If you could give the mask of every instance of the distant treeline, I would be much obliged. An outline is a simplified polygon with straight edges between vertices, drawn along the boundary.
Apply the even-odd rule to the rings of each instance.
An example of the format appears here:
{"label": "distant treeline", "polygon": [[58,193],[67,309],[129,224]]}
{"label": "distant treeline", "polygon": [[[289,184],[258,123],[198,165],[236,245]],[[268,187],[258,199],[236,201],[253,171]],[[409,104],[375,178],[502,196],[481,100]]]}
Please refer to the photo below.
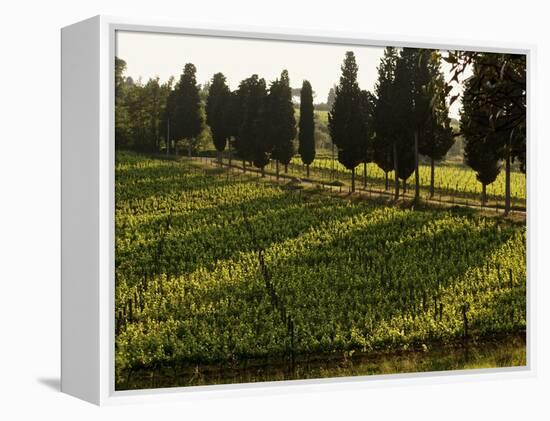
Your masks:
{"label": "distant treeline", "polygon": [[[504,165],[506,173],[506,214],[510,209],[510,174],[512,162],[517,161],[522,171],[526,172],[526,57],[521,55],[471,52],[449,52],[444,58],[438,50],[387,47],[378,67],[378,79],[373,93],[360,89],[357,79],[358,68],[353,51],[346,53],[339,82],[329,93],[326,104],[313,105],[314,92],[309,81],[304,80],[299,90],[300,102],[299,122],[295,117],[293,98],[298,92],[290,87],[289,74],[285,69],[277,79],[269,83],[255,74],[241,81],[237,89],[231,92],[223,73],[217,73],[202,87],[197,84],[195,65],[187,63],[179,80],[175,83],[173,78],[162,85],[157,77],[143,84],[124,76],[126,64],[120,57],[115,60],[116,102],[116,148],[146,152],[178,154],[178,148],[184,148],[190,157],[211,139],[219,155],[228,148],[230,160],[234,157],[241,159],[244,171],[248,162],[263,172],[270,160],[276,161],[277,177],[280,163],[286,167],[296,152],[294,139],[298,138],[298,152],[307,168],[316,157],[316,125],[314,109],[328,108],[328,130],[332,144],[336,147],[339,162],[352,172],[352,192],[355,188],[355,168],[362,163],[366,175],[367,163],[374,162],[388,175],[393,170],[396,200],[400,194],[400,179],[404,183],[415,174],[415,201],[419,199],[419,157],[423,156],[431,162],[431,176],[430,195],[434,193],[435,162],[444,158],[459,134],[463,137],[465,161],[475,172],[482,186],[484,202],[486,186],[494,181]],[[468,68],[473,73],[464,83],[459,133],[452,131],[448,108],[459,96],[449,94]],[[451,65],[452,80],[447,83],[440,66],[443,59]]]}

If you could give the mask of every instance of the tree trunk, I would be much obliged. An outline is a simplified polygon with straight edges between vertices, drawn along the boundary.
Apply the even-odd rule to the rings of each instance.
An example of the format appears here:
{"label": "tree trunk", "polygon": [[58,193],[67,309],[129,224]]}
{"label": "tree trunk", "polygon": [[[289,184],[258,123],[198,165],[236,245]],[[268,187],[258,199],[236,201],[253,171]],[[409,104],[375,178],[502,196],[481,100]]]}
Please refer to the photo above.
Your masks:
{"label": "tree trunk", "polygon": [[217,151],[217,160],[219,165],[221,166],[222,162],[222,153],[221,151]]}
{"label": "tree trunk", "polygon": [[246,172],[246,160],[244,159],[243,158],[242,163],[243,172]]}
{"label": "tree trunk", "polygon": [[228,159],[229,165],[231,168],[232,162],[232,157],[231,144],[229,140],[228,142],[228,155],[229,153]]}
{"label": "tree trunk", "polygon": [[192,155],[192,143],[190,138],[188,146],[188,157],[191,157]]}
{"label": "tree trunk", "polygon": [[431,166],[430,183],[430,198],[433,198],[435,191],[434,186],[435,174],[434,176],[435,170],[434,159],[432,156],[430,159]]}
{"label": "tree trunk", "polygon": [[261,168],[261,176],[262,178],[265,177],[265,168],[263,165]]}
{"label": "tree trunk", "polygon": [[389,172],[387,171],[385,171],[385,190],[387,191],[389,188]]}
{"label": "tree trunk", "polygon": [[405,179],[403,179],[403,193],[405,194],[407,191],[407,180]]}
{"label": "tree trunk", "polygon": [[511,168],[511,147],[510,142],[511,142],[510,138],[507,142],[506,151],[506,155],[505,178],[505,206],[504,215],[508,215],[510,211],[511,207],[511,184],[510,176]]}
{"label": "tree trunk", "polygon": [[486,206],[485,205],[487,201],[486,190],[486,184],[484,183],[482,183],[482,193],[481,198],[482,206]]}
{"label": "tree trunk", "polygon": [[364,180],[363,181],[363,186],[365,190],[367,186],[367,162],[364,162],[363,169],[363,176]]}
{"label": "tree trunk", "polygon": [[279,162],[280,161],[276,160],[276,178],[278,182],[279,179]]}
{"label": "tree trunk", "polygon": [[170,122],[168,118],[167,123],[167,127],[166,144],[166,155],[169,155],[170,151]]}
{"label": "tree trunk", "polygon": [[415,188],[414,203],[417,204],[420,196],[420,188],[419,169],[419,165],[418,142],[418,130],[415,130],[414,137],[414,146],[415,150],[414,151],[415,155],[414,160],[415,158]]}
{"label": "tree trunk", "polygon": [[307,164],[306,167],[306,175],[308,179],[310,176],[310,164]]}
{"label": "tree trunk", "polygon": [[352,193],[355,192],[355,169],[354,167],[351,171],[351,183],[352,181],[351,191]]}
{"label": "tree trunk", "polygon": [[285,164],[284,167],[284,171],[286,175],[288,172],[288,164]]}
{"label": "tree trunk", "polygon": [[396,143],[394,141],[393,146],[393,151],[394,171],[394,200],[398,200],[399,198],[399,187],[398,168],[397,147]]}
{"label": "tree trunk", "polygon": [[334,143],[332,143],[331,154],[331,180],[334,179],[335,174],[334,161],[334,154],[335,156],[334,149]]}

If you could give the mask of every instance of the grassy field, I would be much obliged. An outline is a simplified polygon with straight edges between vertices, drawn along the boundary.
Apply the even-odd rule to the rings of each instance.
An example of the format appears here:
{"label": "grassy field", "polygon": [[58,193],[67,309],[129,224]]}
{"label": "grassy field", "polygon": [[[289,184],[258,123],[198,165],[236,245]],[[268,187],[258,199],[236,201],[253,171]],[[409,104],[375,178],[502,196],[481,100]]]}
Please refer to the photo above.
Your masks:
{"label": "grassy field", "polygon": [[[168,385],[193,384],[202,367],[242,367],[251,362],[287,367],[286,379],[331,375],[316,368],[306,374],[303,362],[323,356],[346,356],[434,350],[459,343],[480,342],[520,335],[525,331],[525,225],[498,217],[484,217],[470,209],[414,211],[366,200],[348,200],[301,188],[294,183],[278,185],[249,174],[231,173],[224,168],[205,167],[196,161],[155,159],[129,153],[116,153],[116,348],[115,363],[117,388],[138,387],[138,373],[181,373]],[[198,384],[225,382],[215,375],[201,380]],[[472,364],[494,366],[489,358]],[[262,376],[260,380],[279,379],[280,374]],[[511,357],[512,365],[522,365],[521,358]],[[443,367],[469,366],[451,362]],[[167,385],[161,381],[152,385]]]}

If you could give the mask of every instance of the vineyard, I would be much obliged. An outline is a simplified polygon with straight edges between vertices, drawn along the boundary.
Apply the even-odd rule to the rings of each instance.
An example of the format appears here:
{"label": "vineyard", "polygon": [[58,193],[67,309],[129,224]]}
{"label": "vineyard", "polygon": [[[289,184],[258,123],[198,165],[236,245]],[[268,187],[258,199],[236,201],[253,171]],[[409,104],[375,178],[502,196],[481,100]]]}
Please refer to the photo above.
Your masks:
{"label": "vineyard", "polygon": [[[116,389],[128,388],[134,371],[193,368],[189,377],[176,383],[193,385],[201,366],[240,367],[253,362],[282,363],[291,371],[305,358],[412,350],[426,350],[465,341],[481,341],[525,332],[526,325],[526,224],[503,218],[483,216],[472,209],[425,209],[417,211],[367,200],[350,200],[302,188],[291,182],[276,184],[249,173],[230,172],[226,168],[201,165],[200,161],[151,158],[128,152],[116,152],[116,271]],[[437,169],[436,186],[440,189],[461,182],[460,190],[467,194],[477,194],[479,189],[475,176],[464,175],[456,168]],[[512,180],[517,201],[525,200],[525,179],[514,174]],[[384,177],[371,166],[368,182],[383,186]],[[501,195],[501,185],[495,181],[494,195]],[[303,171],[301,165],[291,164],[290,171]],[[423,166],[421,179],[430,178]]]}
{"label": "vineyard", "polygon": [[[429,193],[430,179],[430,165],[424,164],[419,165],[420,177],[420,190],[422,199],[460,205],[477,206],[481,207],[481,184],[476,178],[475,172],[460,163],[452,162],[443,162],[435,165],[434,182],[434,196],[430,197]],[[306,169],[299,156],[293,157],[285,173],[281,167],[280,173],[288,177],[295,177],[306,180],[327,185],[340,186],[345,190],[349,189],[351,173],[336,159],[332,159],[329,155],[316,158],[310,166],[309,178]],[[389,196],[393,195],[394,183],[394,172],[389,170],[386,189],[386,175],[377,165],[370,163],[367,167],[366,190]],[[513,210],[526,211],[527,188],[526,175],[519,171],[511,171],[511,205]],[[487,200],[483,207],[500,209],[504,206],[505,196],[505,173],[500,173],[496,180],[487,186]],[[360,189],[365,189],[364,169],[362,164],[356,168],[356,175]],[[268,173],[275,174],[277,165],[271,161],[265,168]],[[408,196],[414,193],[414,176],[406,186],[410,191],[404,192]],[[242,164],[233,158],[231,165],[242,168]],[[223,159],[223,164],[228,166],[229,154],[225,153]],[[214,152],[208,152],[204,155],[213,156]],[[253,167],[252,171],[259,171]]]}
{"label": "vineyard", "polygon": [[[475,172],[469,168],[455,163],[444,163],[436,166],[434,181],[434,199],[461,204],[479,205],[481,196],[481,184],[476,178]],[[316,159],[310,167],[310,178],[330,183],[336,180],[345,185],[350,185],[350,172],[337,159],[333,160],[329,157]],[[388,187],[386,191],[386,175],[376,164],[367,164],[367,188],[376,190],[393,192],[393,171],[388,172]],[[520,172],[511,172],[512,207],[521,210],[525,210],[526,204],[526,175]],[[505,173],[500,173],[496,180],[487,186],[488,208],[497,205],[503,206],[505,194]],[[429,193],[430,179],[430,165],[420,165],[420,181],[422,197],[427,198]],[[289,167],[290,174],[300,177],[306,177],[306,170],[299,157],[294,157]],[[355,168],[360,183],[364,183],[363,164]],[[414,190],[414,181],[409,187]]]}

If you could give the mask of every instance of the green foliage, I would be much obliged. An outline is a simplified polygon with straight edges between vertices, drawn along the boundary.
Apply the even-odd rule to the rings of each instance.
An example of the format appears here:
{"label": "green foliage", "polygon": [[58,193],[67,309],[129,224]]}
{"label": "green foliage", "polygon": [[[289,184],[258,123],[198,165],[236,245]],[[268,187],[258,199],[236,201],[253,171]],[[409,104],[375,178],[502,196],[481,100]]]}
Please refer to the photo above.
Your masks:
{"label": "green foliage", "polygon": [[310,82],[304,79],[300,95],[299,133],[299,146],[298,151],[301,157],[302,161],[305,165],[310,165],[315,158],[315,142],[314,135],[315,131],[314,112],[312,90]]}
{"label": "green foliage", "polygon": [[364,141],[366,145],[363,150],[364,154],[362,161],[365,163],[374,162],[374,133],[375,135],[374,126],[374,112],[376,104],[376,99],[372,93],[362,90],[360,96],[360,108],[363,120],[366,130],[365,134],[366,134]]}
{"label": "green foliage", "polygon": [[168,96],[170,92],[172,83],[172,78],[167,83],[161,84],[159,78],[149,79],[144,86],[141,81],[135,82],[123,75],[127,64],[122,60],[115,57],[115,145],[117,149],[132,149],[137,151],[150,152],[158,151],[160,147],[162,130],[162,122],[165,111]]}
{"label": "green foliage", "polygon": [[176,140],[185,140],[190,153],[196,146],[194,143],[203,130],[204,116],[200,95],[200,88],[196,81],[196,67],[191,63],[187,63],[174,90],[172,99],[169,103],[170,107],[168,111],[170,116],[171,137]]}
{"label": "green foliage", "polygon": [[498,134],[488,128],[490,111],[485,107],[470,94],[470,87],[473,81],[471,80],[466,83],[460,122],[461,131],[464,137],[464,149],[465,161],[476,173],[476,177],[480,183],[484,186],[493,183],[501,171],[499,150],[502,148],[503,138],[502,134]]}
{"label": "green foliage", "polygon": [[230,135],[230,121],[229,123],[230,112],[229,108],[230,104],[230,91],[227,85],[225,76],[221,73],[216,73],[213,77],[210,85],[206,102],[206,121],[209,126],[212,133],[213,142],[217,150],[221,153],[225,148],[228,138]]}
{"label": "green foliage", "polygon": [[294,115],[294,107],[292,101],[292,94],[289,82],[288,72],[283,70],[279,79],[272,82],[269,89],[269,93],[265,100],[264,105],[262,124],[266,143],[271,146],[271,159],[274,159],[287,166],[295,152],[293,142],[292,142],[296,135],[296,123]]}
{"label": "green foliage", "polygon": [[373,144],[374,152],[374,162],[386,173],[394,169],[393,144],[397,141],[398,135],[397,129],[398,123],[394,109],[395,99],[395,90],[394,86],[398,57],[397,49],[388,46],[384,51],[384,55],[378,68],[378,78],[375,87],[375,94],[376,98],[373,116],[374,136]]}
{"label": "green foliage", "polygon": [[349,51],[346,55],[344,62],[341,68],[342,72],[339,84],[336,88],[336,95],[334,103],[328,117],[330,134],[333,142],[338,149],[338,159],[346,168],[352,171],[352,191],[355,191],[354,178],[354,174],[355,168],[362,160],[366,154],[368,131],[362,114],[361,103],[361,92],[357,80],[358,67],[353,52]]}
{"label": "green foliage", "polygon": [[269,161],[269,154],[270,150],[269,146],[265,141],[264,135],[265,131],[261,119],[261,112],[265,112],[263,106],[267,94],[265,80],[255,74],[240,83],[237,93],[240,106],[241,114],[239,130],[235,140],[235,148],[240,158],[246,161],[252,162],[259,168],[264,167]]}
{"label": "green foliage", "polygon": [[[468,67],[473,67],[474,77],[469,80],[469,89],[470,101],[478,103],[478,107],[483,108],[488,118],[487,127],[498,133],[503,132],[503,137],[509,139],[510,144],[500,150],[504,160],[508,155],[513,159],[519,160],[521,171],[526,172],[526,116],[527,98],[526,55],[514,54],[503,54],[460,51],[450,52],[445,60],[451,64],[453,75],[453,79],[457,84],[460,76]],[[450,100],[456,100],[456,96]]]}
{"label": "green foliage", "polygon": [[428,77],[421,88],[430,102],[429,109],[419,134],[419,152],[424,155],[436,161],[443,159],[454,143],[453,131],[451,127],[451,120],[449,117],[449,110],[446,98],[450,88],[446,84],[443,72],[441,70],[441,58],[438,52],[432,51],[428,59]]}

